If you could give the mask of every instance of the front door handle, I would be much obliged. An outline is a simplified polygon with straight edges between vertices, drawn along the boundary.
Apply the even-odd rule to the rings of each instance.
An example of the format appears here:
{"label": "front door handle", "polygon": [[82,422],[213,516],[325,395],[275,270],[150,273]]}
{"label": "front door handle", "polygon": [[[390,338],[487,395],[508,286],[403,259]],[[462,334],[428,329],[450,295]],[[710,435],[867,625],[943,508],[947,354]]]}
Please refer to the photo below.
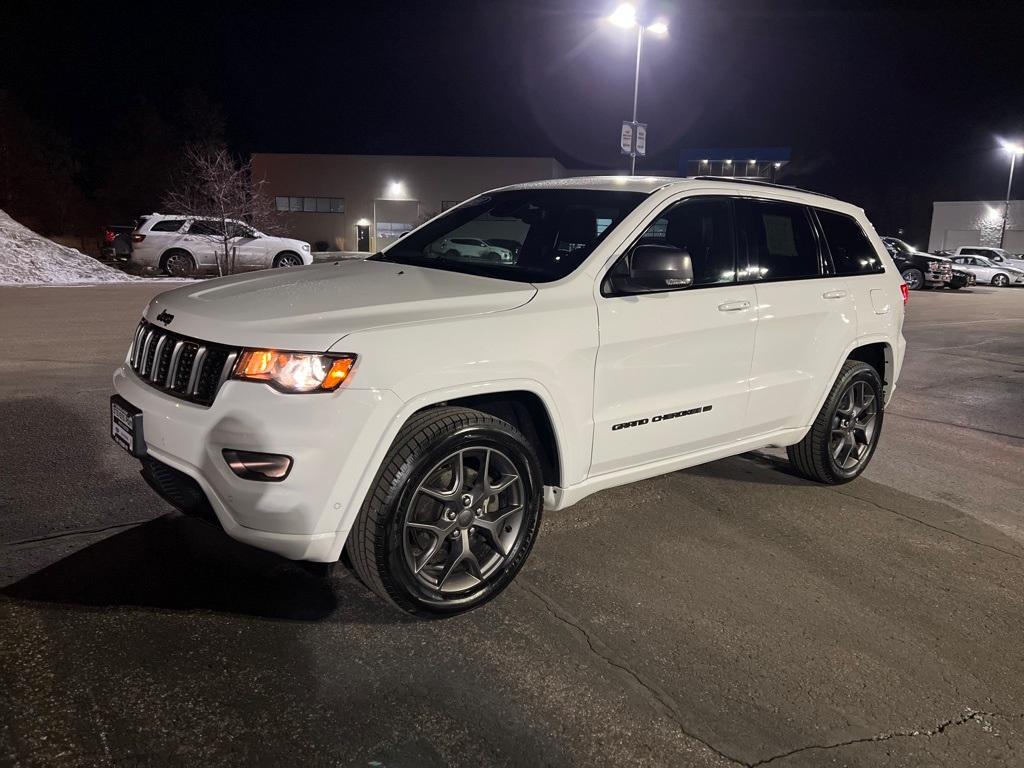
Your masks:
{"label": "front door handle", "polygon": [[718,305],[718,310],[723,312],[740,311],[749,309],[751,305],[750,301],[744,300],[728,302]]}
{"label": "front door handle", "polygon": [[833,291],[828,291],[822,294],[822,297],[826,299],[838,299],[845,298],[848,294],[846,290],[831,290]]}

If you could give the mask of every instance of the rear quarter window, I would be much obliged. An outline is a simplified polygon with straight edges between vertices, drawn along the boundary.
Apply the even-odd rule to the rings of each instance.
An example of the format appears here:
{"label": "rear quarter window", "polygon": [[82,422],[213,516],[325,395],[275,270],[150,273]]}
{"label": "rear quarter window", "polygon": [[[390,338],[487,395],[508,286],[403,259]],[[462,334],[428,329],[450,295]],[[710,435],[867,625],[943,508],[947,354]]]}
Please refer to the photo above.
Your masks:
{"label": "rear quarter window", "polygon": [[821,225],[836,274],[842,276],[846,276],[884,272],[884,266],[860,225],[854,218],[847,215],[822,209],[815,209]]}

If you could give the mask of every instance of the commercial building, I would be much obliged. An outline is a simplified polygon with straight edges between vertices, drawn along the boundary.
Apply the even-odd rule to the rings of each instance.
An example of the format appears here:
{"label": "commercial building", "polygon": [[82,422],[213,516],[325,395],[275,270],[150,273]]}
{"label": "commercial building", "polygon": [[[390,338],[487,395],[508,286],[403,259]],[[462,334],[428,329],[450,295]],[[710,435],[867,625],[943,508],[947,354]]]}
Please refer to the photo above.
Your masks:
{"label": "commercial building", "polygon": [[[541,157],[486,157],[293,154],[254,154],[252,160],[254,179],[263,182],[284,217],[291,236],[310,242],[316,250],[371,252],[384,247],[388,242],[442,211],[488,189],[534,180],[626,172],[565,169],[556,159]],[[645,174],[675,176],[676,172],[644,169]]]}
{"label": "commercial building", "polygon": [[[961,246],[981,246],[999,247],[1006,205],[1005,201],[953,201],[934,203],[928,250],[933,252],[937,250],[952,250]],[[1013,253],[1024,253],[1024,201],[1015,200],[1009,203],[1005,234],[1002,247]]]}

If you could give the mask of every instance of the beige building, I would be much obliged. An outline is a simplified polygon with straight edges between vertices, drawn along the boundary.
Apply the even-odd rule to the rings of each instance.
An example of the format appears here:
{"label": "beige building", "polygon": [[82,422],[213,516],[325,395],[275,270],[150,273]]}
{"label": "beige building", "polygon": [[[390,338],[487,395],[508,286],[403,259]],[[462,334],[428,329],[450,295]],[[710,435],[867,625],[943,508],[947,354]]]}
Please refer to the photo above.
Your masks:
{"label": "beige building", "polygon": [[334,155],[278,154],[255,154],[252,159],[255,178],[266,182],[278,208],[286,217],[290,235],[312,243],[315,250],[374,251],[433,215],[487,189],[525,181],[565,177],[566,169],[553,158]]}

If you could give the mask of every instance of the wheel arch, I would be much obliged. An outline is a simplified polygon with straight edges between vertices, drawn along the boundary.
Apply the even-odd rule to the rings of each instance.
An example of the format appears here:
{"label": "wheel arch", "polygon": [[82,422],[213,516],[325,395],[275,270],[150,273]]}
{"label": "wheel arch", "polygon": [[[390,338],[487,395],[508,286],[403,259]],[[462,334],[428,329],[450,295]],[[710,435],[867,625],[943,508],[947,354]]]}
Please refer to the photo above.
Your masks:
{"label": "wheel arch", "polygon": [[166,272],[166,262],[169,256],[174,253],[179,252],[187,254],[192,260],[195,269],[199,269],[199,262],[195,255],[187,248],[176,245],[164,250],[160,256],[158,266],[159,271]]}
{"label": "wheel arch", "polygon": [[857,360],[872,366],[878,373],[882,380],[883,388],[887,400],[891,386],[893,366],[893,351],[889,342],[879,341],[864,344],[857,346],[848,353],[846,360]]}
{"label": "wheel arch", "polygon": [[283,256],[288,255],[292,255],[298,257],[300,261],[304,262],[302,254],[293,249],[285,249],[280,251],[275,254],[272,260],[272,265],[276,265],[278,259]]}

